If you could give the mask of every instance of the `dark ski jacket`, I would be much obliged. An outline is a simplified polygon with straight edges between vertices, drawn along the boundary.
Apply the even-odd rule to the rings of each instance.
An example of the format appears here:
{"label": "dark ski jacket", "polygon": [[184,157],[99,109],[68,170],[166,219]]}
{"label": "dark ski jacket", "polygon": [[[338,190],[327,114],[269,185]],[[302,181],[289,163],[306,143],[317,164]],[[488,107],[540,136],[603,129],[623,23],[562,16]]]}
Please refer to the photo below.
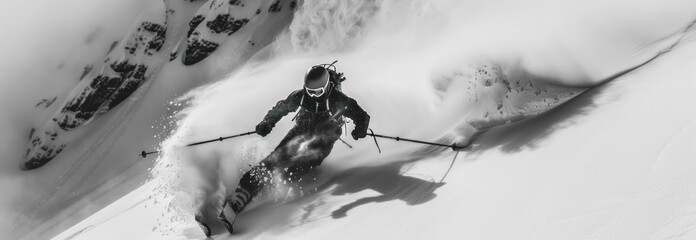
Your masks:
{"label": "dark ski jacket", "polygon": [[263,121],[273,127],[284,116],[301,108],[295,118],[296,124],[301,127],[310,127],[328,121],[335,121],[339,128],[343,123],[342,115],[354,121],[356,131],[361,132],[366,132],[369,124],[370,116],[358,105],[356,101],[335,88],[331,88],[324,96],[317,98],[310,97],[304,89],[297,90],[293,92],[285,99],[278,102],[266,115]]}

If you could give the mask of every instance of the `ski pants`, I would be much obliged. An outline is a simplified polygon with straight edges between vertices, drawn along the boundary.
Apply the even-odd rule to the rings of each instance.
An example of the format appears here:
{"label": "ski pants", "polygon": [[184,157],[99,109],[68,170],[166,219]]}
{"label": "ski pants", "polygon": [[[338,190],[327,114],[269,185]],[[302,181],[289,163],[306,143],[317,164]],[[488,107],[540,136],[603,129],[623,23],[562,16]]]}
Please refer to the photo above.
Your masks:
{"label": "ski pants", "polygon": [[300,180],[303,175],[315,167],[320,165],[323,161],[330,153],[335,142],[339,139],[342,132],[341,125],[334,121],[329,120],[318,124],[296,125],[292,128],[273,151],[258,164],[252,167],[252,169],[246,172],[240,181],[239,187],[243,188],[251,194],[249,201],[261,191],[265,185],[272,183],[274,178],[273,174],[282,174],[280,178],[293,182]]}

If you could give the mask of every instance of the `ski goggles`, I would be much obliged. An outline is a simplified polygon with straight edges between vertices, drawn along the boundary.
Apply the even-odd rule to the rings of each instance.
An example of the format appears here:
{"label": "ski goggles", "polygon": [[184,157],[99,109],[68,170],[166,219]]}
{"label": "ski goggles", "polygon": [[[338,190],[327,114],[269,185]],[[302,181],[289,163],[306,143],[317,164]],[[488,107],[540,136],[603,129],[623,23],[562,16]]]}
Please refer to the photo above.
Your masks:
{"label": "ski goggles", "polygon": [[320,97],[325,94],[327,88],[329,83],[329,81],[327,81],[325,85],[323,87],[315,88],[309,88],[305,87],[306,92],[307,92],[310,97]]}

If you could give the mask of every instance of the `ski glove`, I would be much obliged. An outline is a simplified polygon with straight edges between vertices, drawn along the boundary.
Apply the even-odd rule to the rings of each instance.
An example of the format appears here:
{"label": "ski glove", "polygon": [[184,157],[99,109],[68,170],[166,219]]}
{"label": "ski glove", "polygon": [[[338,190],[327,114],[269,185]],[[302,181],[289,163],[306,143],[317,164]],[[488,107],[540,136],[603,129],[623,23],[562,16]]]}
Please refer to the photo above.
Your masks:
{"label": "ski glove", "polygon": [[260,123],[255,127],[256,133],[264,137],[271,132],[272,128],[267,122],[263,121]]}
{"label": "ski glove", "polygon": [[353,139],[357,140],[361,138],[365,138],[367,134],[367,131],[365,130],[354,129],[351,133]]}

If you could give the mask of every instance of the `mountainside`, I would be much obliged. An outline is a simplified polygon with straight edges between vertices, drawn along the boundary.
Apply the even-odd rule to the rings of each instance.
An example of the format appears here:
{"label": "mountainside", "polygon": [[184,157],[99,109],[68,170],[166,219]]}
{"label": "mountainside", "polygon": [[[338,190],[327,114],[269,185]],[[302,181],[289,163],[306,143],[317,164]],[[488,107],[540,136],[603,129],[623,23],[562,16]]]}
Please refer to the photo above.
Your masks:
{"label": "mountainside", "polygon": [[[256,1],[254,5],[244,4],[240,1],[209,1],[204,4],[200,1],[175,1],[151,2],[136,23],[134,27],[123,40],[115,42],[111,45],[103,62],[87,65],[82,75],[80,84],[73,88],[66,101],[44,126],[32,129],[26,157],[28,161],[21,167],[26,170],[41,167],[62,152],[72,140],[69,136],[76,128],[88,123],[96,116],[109,111],[129,97],[147,80],[157,75],[164,64],[177,58],[179,51],[184,51],[182,62],[186,65],[192,65],[201,61],[216,51],[219,45],[232,38],[237,52],[235,61],[240,64],[259,49],[271,42],[291,16],[296,2],[292,0],[283,5],[279,0],[273,1]],[[181,44],[185,39],[189,39],[186,44]],[[285,5],[286,11],[281,11]],[[234,60],[229,64],[235,64]],[[241,30],[246,30],[237,34]]]}

